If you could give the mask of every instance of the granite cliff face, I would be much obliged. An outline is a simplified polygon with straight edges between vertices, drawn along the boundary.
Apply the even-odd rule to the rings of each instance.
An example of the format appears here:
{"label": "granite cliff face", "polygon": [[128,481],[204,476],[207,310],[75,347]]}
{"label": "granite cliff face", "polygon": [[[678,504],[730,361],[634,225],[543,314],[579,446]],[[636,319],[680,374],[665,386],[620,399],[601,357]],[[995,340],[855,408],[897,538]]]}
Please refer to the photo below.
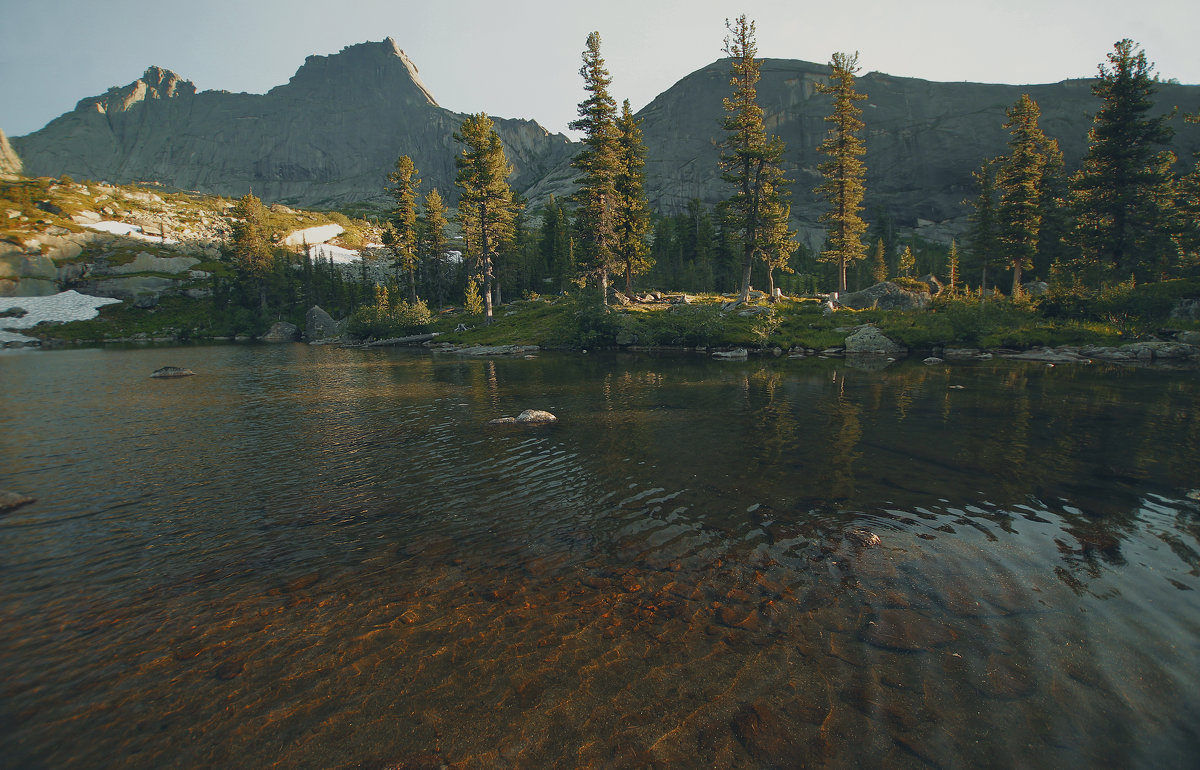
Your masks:
{"label": "granite cliff face", "polygon": [[[1091,93],[1092,80],[1073,80],[1054,84],[1026,86],[935,82],[871,73],[859,77],[856,89],[869,97],[860,104],[864,112],[867,173],[864,213],[870,221],[880,207],[905,226],[943,222],[945,233],[963,227],[967,208],[962,202],[975,194],[971,174],[987,158],[1007,152],[1006,111],[1026,92],[1041,106],[1041,126],[1048,135],[1057,138],[1069,169],[1076,168],[1087,147],[1087,133],[1100,102]],[[719,60],[682,79],[639,112],[647,148],[647,194],[653,206],[668,213],[682,211],[691,197],[711,205],[730,196],[729,186],[721,180],[718,162],[724,112],[722,101],[730,93],[728,60]],[[816,149],[828,132],[831,97],[816,93],[816,83],[828,81],[828,66],[793,60],[765,59],[762,66],[758,93],[768,131],[786,142],[785,168],[792,184],[793,219],[819,245],[821,231],[816,220],[825,207],[812,190],[820,181],[817,165],[825,158]],[[1163,83],[1156,94],[1157,111],[1194,110],[1200,103],[1200,87]],[[1175,119],[1175,152],[1190,168],[1192,152],[1200,148],[1200,126]],[[530,198],[570,194],[570,168],[561,166],[529,192]]]}
{"label": "granite cliff face", "polygon": [[[428,189],[435,186],[453,201],[454,156],[460,149],[452,137],[465,116],[440,107],[421,82],[415,66],[390,38],[382,42],[353,45],[332,56],[310,56],[288,83],[261,95],[212,91],[197,92],[193,84],[171,72],[152,67],[135,83],[80,102],[73,111],[57,118],[41,130],[15,140],[28,175],[69,176],[115,182],[154,181],[170,187],[239,197],[251,189],[264,200],[314,207],[369,201],[386,202],[385,177],[400,154],[411,155]],[[515,174],[512,181],[516,189],[526,189],[572,152],[569,141],[528,120],[495,119]]]}
{"label": "granite cliff face", "polygon": [[[169,187],[238,196],[250,189],[265,200],[315,207],[368,201],[387,204],[384,177],[401,153],[412,156],[427,189],[436,185],[451,202],[456,201],[454,158],[460,149],[452,137],[465,116],[441,108],[422,84],[415,66],[391,39],[352,46],[335,55],[309,57],[290,81],[264,95],[200,92],[173,73],[152,67],[135,83],[86,100],[36,133],[13,140],[29,174],[124,182],[154,180]],[[1006,152],[1005,110],[1026,92],[1040,104],[1044,132],[1058,139],[1069,169],[1077,167],[1097,105],[1089,79],[1029,86],[934,82],[869,72],[858,79],[864,113],[868,173],[865,212],[870,220],[883,208],[903,227],[927,226],[931,237],[945,236],[965,226],[966,199],[974,195],[971,174],[983,160]],[[647,192],[652,206],[664,212],[681,211],[692,197],[711,205],[730,195],[717,166],[724,98],[729,95],[729,62],[723,58],[687,76],[640,111],[648,153]],[[828,79],[828,66],[795,60],[765,59],[758,91],[768,129],[786,141],[786,167],[793,184],[793,218],[812,246],[819,243],[822,231],[816,220],[824,207],[811,190],[819,182],[817,146],[827,133],[830,97],[816,93],[816,84]],[[563,199],[574,188],[570,159],[578,147],[529,120],[496,120],[514,171],[512,186],[536,204],[551,193]],[[1159,112],[1200,107],[1200,87],[1161,83],[1155,98]],[[1189,168],[1200,142],[1200,126],[1175,119],[1174,151]]]}
{"label": "granite cliff face", "polygon": [[0,129],[0,179],[6,179],[21,174],[23,166],[21,161],[12,147],[3,131]]}

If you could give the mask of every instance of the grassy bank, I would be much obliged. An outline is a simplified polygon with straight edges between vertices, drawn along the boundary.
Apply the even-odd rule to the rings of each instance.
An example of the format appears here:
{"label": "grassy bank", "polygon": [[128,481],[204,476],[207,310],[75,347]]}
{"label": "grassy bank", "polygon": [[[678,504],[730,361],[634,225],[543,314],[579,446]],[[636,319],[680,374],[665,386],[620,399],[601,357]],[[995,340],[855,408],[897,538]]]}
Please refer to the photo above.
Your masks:
{"label": "grassy bank", "polygon": [[[946,346],[1019,349],[1063,345],[1119,345],[1177,331],[1200,329],[1197,321],[1170,319],[1170,311],[1183,297],[1200,297],[1200,280],[1179,280],[1090,296],[1057,294],[1035,301],[967,298],[935,299],[931,307],[921,311],[839,310],[828,314],[816,299],[787,299],[772,305],[761,302],[726,311],[721,308],[731,298],[714,295],[692,297],[692,304],[657,303],[604,309],[571,296],[514,301],[496,309],[493,325],[456,307],[433,312],[430,323],[419,328],[395,329],[396,335],[425,331],[440,332],[440,341],[468,345],[532,344],[550,348],[587,349],[633,346],[646,347],[823,349],[841,346],[847,336],[862,324],[875,324],[886,336],[915,352]],[[216,312],[208,301],[165,296],[156,309],[142,310],[124,304],[104,307],[98,319],[36,328],[35,333],[44,338],[65,341],[105,341],[135,337],[201,339],[260,334],[275,320],[288,320],[302,327],[304,318]]]}

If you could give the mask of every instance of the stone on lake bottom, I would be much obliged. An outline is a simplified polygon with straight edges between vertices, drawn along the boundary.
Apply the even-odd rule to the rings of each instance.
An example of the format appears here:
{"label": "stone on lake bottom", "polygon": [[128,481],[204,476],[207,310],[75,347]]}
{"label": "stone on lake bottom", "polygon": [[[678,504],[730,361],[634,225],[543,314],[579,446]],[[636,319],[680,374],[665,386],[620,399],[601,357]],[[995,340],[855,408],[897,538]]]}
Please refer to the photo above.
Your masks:
{"label": "stone on lake bottom", "polygon": [[4,512],[15,509],[30,503],[35,502],[35,499],[15,492],[0,490],[0,512]]}

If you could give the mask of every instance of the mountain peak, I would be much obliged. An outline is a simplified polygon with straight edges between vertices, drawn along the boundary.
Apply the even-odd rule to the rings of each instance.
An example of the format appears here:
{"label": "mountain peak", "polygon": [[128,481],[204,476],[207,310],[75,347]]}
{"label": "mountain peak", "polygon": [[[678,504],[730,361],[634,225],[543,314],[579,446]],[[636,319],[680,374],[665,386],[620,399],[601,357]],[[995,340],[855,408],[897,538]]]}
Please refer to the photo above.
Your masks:
{"label": "mountain peak", "polygon": [[323,92],[342,93],[348,88],[361,85],[386,90],[392,98],[398,93],[433,106],[439,106],[429,90],[420,79],[417,67],[392,38],[388,37],[379,42],[366,42],[350,45],[335,54],[308,56],[287,85],[277,88],[310,92]]}
{"label": "mountain peak", "polygon": [[101,113],[124,112],[137,103],[148,100],[170,99],[179,96],[190,96],[196,93],[195,85],[170,70],[155,66],[149,66],[141,77],[126,86],[110,88],[104,95],[82,99],[76,106],[76,111],[97,111]]}

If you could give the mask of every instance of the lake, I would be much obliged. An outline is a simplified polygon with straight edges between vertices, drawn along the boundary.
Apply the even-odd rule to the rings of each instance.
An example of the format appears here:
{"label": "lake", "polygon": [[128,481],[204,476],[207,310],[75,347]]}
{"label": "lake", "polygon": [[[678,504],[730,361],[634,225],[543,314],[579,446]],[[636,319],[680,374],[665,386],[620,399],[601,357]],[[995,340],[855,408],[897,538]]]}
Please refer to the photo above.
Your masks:
{"label": "lake", "polygon": [[[1194,372],[990,361],[949,366],[902,362],[877,371],[837,359],[714,361],[699,355],[543,353],[532,359],[477,359],[409,350],[354,350],[293,344],[19,351],[0,353],[0,488],[35,496],[38,502],[0,516],[0,764],[26,768],[130,767],[465,768],[518,767],[1181,767],[1195,764],[1200,737],[1200,377]],[[531,407],[556,413],[557,424],[518,428],[486,425]],[[197,376],[165,381],[147,376],[162,365],[190,367]]]}

